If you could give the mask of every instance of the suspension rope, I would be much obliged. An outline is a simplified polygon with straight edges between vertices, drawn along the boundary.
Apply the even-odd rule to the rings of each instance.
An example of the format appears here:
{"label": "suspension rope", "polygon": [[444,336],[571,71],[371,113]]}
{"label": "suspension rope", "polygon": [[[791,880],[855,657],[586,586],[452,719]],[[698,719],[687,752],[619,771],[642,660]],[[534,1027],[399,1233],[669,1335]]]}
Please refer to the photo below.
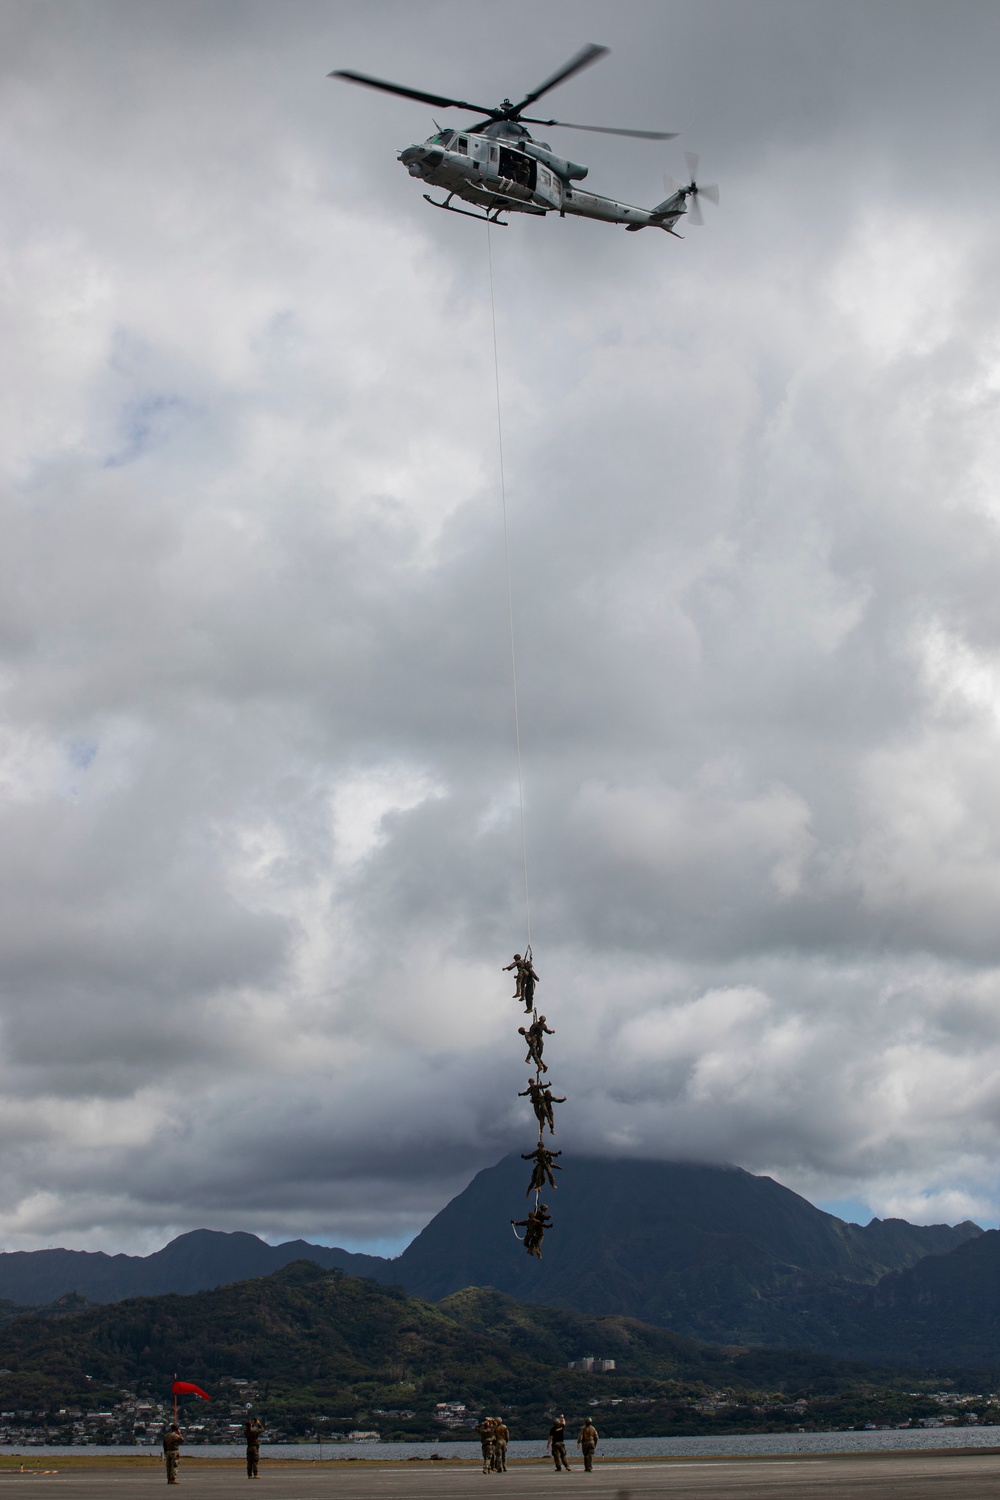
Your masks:
{"label": "suspension rope", "polygon": [[[534,1210],[538,1212],[541,1190],[541,1183],[534,1189]],[[542,1149],[544,1145],[544,1125],[539,1121],[538,1149]],[[535,1083],[541,1087],[542,1081],[541,1066],[536,1063],[535,1070]],[[538,1014],[537,1007],[533,1005],[532,1012],[533,1023],[538,1023]],[[527,956],[530,962],[530,949]]]}
{"label": "suspension rope", "polygon": [[517,665],[505,475],[501,395],[500,386],[491,233],[490,226],[487,222],[487,239],[495,381],[495,390],[501,501],[511,663],[520,829],[523,870],[527,949],[530,956],[531,936],[529,885],[525,825],[522,759],[519,712]]}
{"label": "suspension rope", "polygon": [[[519,811],[524,887],[526,942],[523,959],[519,954],[507,969],[517,968],[516,997],[526,1001],[525,1014],[530,1012],[533,1028],[540,1020],[534,997],[535,976],[532,961],[529,883],[525,823],[522,757],[519,711],[516,644],[505,474],[502,414],[491,233],[487,222],[487,236],[500,484],[511,665]],[[531,1254],[541,1260],[541,1246],[545,1228],[552,1223],[541,1211],[540,1199],[545,1179],[554,1185],[552,1156],[546,1153],[545,1140],[546,1111],[552,1133],[552,1106],[548,1091],[543,1095],[543,1074],[547,1071],[540,1059],[545,1035],[534,1032],[529,1040],[529,1056],[534,1064],[529,1090],[538,1120],[538,1143],[534,1154],[535,1170],[526,1197],[533,1193],[533,1207],[526,1221],[511,1221],[512,1232]],[[525,1237],[516,1236],[519,1225],[526,1226]]]}

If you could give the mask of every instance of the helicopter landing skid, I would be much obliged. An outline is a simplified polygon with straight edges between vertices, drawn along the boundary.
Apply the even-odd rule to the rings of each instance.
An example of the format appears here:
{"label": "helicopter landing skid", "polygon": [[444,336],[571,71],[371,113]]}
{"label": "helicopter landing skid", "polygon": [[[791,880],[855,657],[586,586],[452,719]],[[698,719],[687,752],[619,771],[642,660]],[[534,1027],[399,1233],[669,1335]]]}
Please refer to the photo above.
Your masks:
{"label": "helicopter landing skid", "polygon": [[424,198],[431,205],[447,211],[476,219],[480,221],[494,224],[500,227],[508,227],[508,221],[503,221],[498,218],[498,214],[503,210],[503,205],[495,210],[481,214],[451,207],[451,193],[444,202],[438,202],[425,193]]}

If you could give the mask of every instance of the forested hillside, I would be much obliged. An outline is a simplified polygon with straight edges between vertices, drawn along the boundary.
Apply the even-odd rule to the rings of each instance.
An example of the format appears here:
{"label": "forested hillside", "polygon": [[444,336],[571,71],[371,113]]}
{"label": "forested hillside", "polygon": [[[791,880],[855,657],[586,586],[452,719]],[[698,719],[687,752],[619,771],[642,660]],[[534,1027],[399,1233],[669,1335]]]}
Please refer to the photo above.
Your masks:
{"label": "forested hillside", "polygon": [[[163,1400],[176,1371],[206,1387],[228,1418],[233,1380],[249,1381],[272,1435],[339,1434],[360,1426],[398,1437],[446,1436],[468,1430],[482,1410],[504,1411],[516,1435],[543,1434],[550,1410],[598,1414],[607,1435],[833,1425],[874,1417],[897,1419],[938,1410],[928,1396],[911,1394],[955,1378],[954,1373],[921,1378],[810,1354],[711,1347],[630,1319],[525,1305],[491,1291],[470,1288],[434,1306],[373,1283],[300,1261],[272,1275],[193,1295],[135,1299],[101,1307],[52,1309],[22,1315],[0,1328],[0,1405],[45,1415],[47,1433],[63,1421],[69,1438],[69,1413],[115,1407],[124,1392]],[[567,1362],[587,1354],[616,1360],[615,1372],[597,1375],[568,1370]],[[460,1415],[442,1420],[441,1402],[465,1407]],[[196,1404],[196,1421],[211,1417],[217,1408]]]}

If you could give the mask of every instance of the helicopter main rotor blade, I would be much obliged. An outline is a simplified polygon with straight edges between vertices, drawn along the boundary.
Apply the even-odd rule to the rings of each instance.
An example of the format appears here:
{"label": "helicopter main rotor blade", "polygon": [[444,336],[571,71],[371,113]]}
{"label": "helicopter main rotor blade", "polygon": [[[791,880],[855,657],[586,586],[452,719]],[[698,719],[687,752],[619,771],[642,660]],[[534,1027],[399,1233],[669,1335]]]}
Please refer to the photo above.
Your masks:
{"label": "helicopter main rotor blade", "polygon": [[546,93],[578,72],[589,66],[608,53],[609,49],[604,46],[592,43],[586,45],[565,65],[525,97],[514,111],[515,115]]}
{"label": "helicopter main rotor blade", "polygon": [[583,131],[650,140],[670,140],[677,136],[678,132],[659,132],[586,125],[554,120],[543,120],[530,117],[519,117],[524,123],[561,128],[566,128]]}
{"label": "helicopter main rotor blade", "polygon": [[339,78],[347,81],[443,108],[460,108],[488,116],[491,120],[496,118],[497,112],[486,107],[413,89],[349,70],[337,70],[326,75],[331,78]]}

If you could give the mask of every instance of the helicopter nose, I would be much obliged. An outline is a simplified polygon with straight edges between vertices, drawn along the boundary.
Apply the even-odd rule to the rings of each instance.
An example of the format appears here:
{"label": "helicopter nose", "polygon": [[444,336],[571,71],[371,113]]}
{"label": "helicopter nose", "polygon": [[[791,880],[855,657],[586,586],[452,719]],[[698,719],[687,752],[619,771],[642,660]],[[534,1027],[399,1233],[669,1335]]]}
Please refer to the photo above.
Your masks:
{"label": "helicopter nose", "polygon": [[399,153],[398,159],[407,169],[411,176],[419,178],[428,176],[440,165],[444,158],[444,153],[437,149],[430,149],[426,146],[416,145],[411,145]]}
{"label": "helicopter nose", "polygon": [[411,176],[420,177],[424,175],[424,170],[422,159],[424,153],[419,146],[410,146],[399,153],[399,160],[407,169]]}

